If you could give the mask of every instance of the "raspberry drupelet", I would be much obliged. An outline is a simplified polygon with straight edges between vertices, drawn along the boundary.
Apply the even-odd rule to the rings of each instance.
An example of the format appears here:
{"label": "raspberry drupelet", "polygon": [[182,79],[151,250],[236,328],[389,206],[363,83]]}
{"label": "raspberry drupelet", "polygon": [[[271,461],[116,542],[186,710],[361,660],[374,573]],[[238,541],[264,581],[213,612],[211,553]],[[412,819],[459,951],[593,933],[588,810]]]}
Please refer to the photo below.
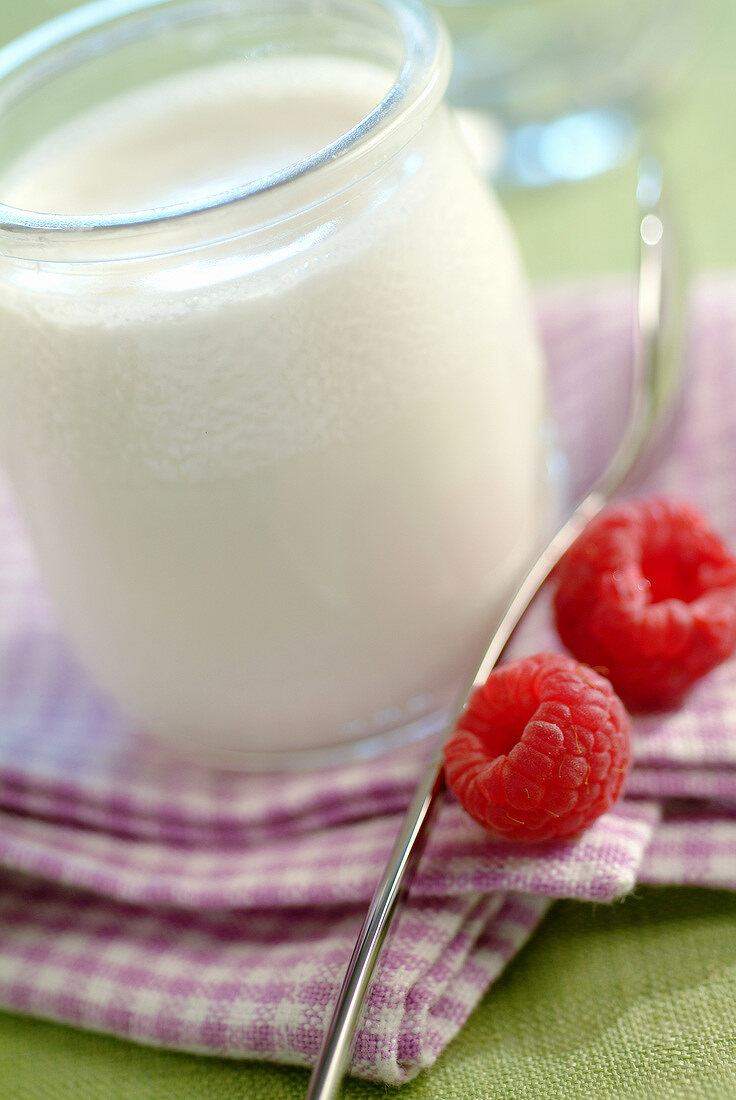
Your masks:
{"label": "raspberry drupelet", "polygon": [[557,629],[563,643],[575,657],[603,672],[630,710],[674,706],[698,679],[731,655],[736,647],[736,559],[708,522],[693,506],[683,501],[656,497],[626,502],[610,507],[587,526],[558,566],[554,606]]}
{"label": "raspberry drupelet", "polygon": [[603,676],[562,654],[542,653],[495,668],[484,685],[475,690],[444,751],[446,782],[469,815],[490,831],[511,840],[533,842],[577,835],[612,806],[621,791],[630,759],[630,720],[621,702]]}

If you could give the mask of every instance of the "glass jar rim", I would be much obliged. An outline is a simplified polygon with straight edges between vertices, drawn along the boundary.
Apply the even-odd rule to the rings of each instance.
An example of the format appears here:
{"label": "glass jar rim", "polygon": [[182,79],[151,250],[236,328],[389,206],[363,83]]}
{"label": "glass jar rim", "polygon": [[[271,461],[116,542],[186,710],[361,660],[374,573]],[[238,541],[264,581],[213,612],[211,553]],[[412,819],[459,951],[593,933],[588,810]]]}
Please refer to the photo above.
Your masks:
{"label": "glass jar rim", "polygon": [[[450,52],[448,36],[436,16],[418,0],[369,0],[392,19],[401,38],[403,54],[398,72],[385,96],[357,125],[323,148],[273,174],[258,178],[238,187],[186,202],[149,209],[102,215],[64,215],[31,211],[0,202],[0,232],[26,236],[42,235],[47,238],[87,236],[96,230],[106,233],[150,228],[228,207],[289,184],[316,170],[342,163],[350,153],[387,134],[412,111],[419,119],[443,96],[449,78]],[[0,49],[0,87],[26,65],[37,61],[50,51],[67,46],[88,32],[103,31],[117,20],[168,14],[181,4],[181,0],[94,0],[43,24]],[[217,3],[182,4],[200,15],[216,13]],[[70,65],[58,65],[58,69],[70,68],[85,56],[81,51],[71,51],[77,54]],[[224,6],[233,12],[231,1]]]}

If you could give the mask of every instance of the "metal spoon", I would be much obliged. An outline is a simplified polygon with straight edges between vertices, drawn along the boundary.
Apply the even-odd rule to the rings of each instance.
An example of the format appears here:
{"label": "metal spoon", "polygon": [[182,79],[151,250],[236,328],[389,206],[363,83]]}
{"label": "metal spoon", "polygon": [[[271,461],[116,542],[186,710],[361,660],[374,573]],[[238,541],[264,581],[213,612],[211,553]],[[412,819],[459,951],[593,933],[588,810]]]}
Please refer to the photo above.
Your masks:
{"label": "metal spoon", "polygon": [[[670,276],[671,241],[660,209],[661,168],[654,158],[646,158],[640,163],[637,196],[640,213],[639,232],[640,244],[633,375],[629,411],[620,443],[603,475],[565,521],[527,573],[507,609],[447,732],[449,737],[472,689],[486,680],[523,615],[558,561],[587,523],[604,507],[610,497],[659,442],[681,389],[681,359],[677,351],[680,315],[673,298]],[[364,999],[385,938],[422,853],[431,825],[445,789],[441,745],[418,785],[360,931],[311,1079],[305,1100],[330,1100],[338,1095]]]}

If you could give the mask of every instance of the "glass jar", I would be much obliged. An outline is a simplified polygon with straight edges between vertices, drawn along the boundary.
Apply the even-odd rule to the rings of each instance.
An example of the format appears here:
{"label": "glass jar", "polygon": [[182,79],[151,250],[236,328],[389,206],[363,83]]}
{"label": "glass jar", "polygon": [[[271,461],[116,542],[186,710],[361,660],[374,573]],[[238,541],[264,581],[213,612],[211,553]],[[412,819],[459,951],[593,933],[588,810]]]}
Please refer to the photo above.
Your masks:
{"label": "glass jar", "polygon": [[445,34],[431,14],[409,0],[102,0],[53,21],[0,52],[0,324],[0,451],[63,629],[91,674],[142,728],[212,762],[255,768],[319,764],[437,730],[469,672],[514,581],[537,546],[546,491],[543,371],[515,244],[496,200],[469,163],[443,99],[451,62]]}

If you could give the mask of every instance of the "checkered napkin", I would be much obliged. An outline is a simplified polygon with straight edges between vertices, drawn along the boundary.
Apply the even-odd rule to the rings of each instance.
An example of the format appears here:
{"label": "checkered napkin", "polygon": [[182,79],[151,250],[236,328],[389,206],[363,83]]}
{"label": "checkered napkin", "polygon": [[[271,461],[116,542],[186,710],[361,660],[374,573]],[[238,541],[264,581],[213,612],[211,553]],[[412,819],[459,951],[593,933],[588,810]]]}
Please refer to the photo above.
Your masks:
{"label": "checkered napkin", "polygon": [[[396,834],[402,812],[429,750],[421,746],[313,775],[256,777],[207,771],[172,758],[131,727],[85,677],[57,631],[10,500],[4,495],[0,504],[0,1006],[152,1043],[197,1052],[308,1064],[314,1057],[368,900]],[[352,1072],[376,1080],[401,1084],[434,1060],[502,969],[531,934],[554,897],[612,900],[641,882],[699,882],[736,888],[736,717],[736,663],[724,666],[696,688],[684,709],[635,724],[636,765],[624,800],[580,838],[547,846],[520,847],[488,838],[450,800],[442,809],[408,902],[383,956],[358,1036]],[[584,487],[614,445],[629,360],[631,290],[611,284],[594,292],[560,291],[546,296],[539,310],[552,373],[553,399],[576,488]],[[736,502],[731,491],[736,445],[730,410],[736,406],[736,280],[702,285],[695,296],[691,330],[692,378],[680,430],[650,486],[697,499],[726,536],[736,543]],[[524,625],[517,644],[527,652],[554,644],[543,601]]]}

